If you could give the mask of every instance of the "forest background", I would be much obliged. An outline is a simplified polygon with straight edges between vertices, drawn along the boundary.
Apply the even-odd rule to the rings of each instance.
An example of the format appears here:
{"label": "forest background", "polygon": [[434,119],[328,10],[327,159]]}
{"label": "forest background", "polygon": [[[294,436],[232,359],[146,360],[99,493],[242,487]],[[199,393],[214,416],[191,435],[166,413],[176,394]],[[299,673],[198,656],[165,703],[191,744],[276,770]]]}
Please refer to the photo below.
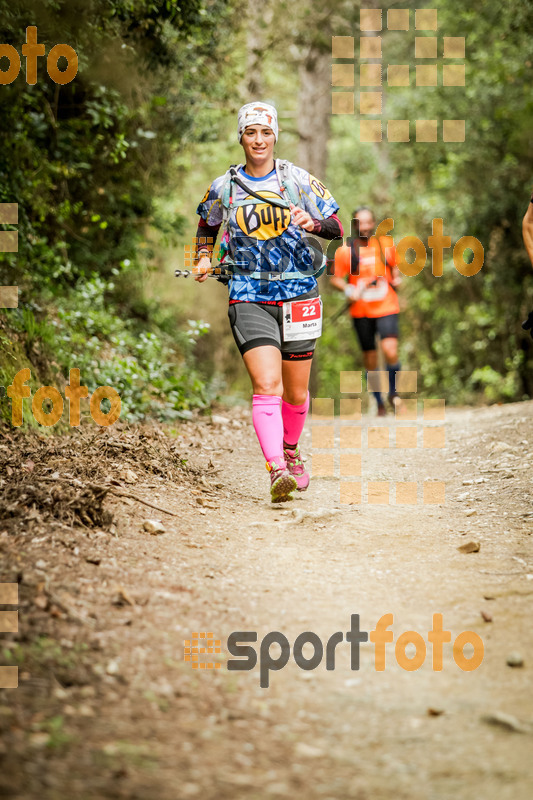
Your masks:
{"label": "forest background", "polygon": [[[50,80],[41,57],[35,86],[26,84],[24,57],[18,79],[0,87],[0,203],[18,203],[19,225],[0,227],[19,231],[18,254],[0,254],[0,285],[19,285],[19,308],[0,310],[0,385],[7,386],[20,368],[32,368],[32,392],[45,383],[62,387],[75,366],[91,393],[99,385],[111,385],[122,395],[122,418],[133,421],[149,416],[168,421],[190,417],[196,408],[208,410],[216,400],[231,404],[248,400],[248,382],[228,327],[226,289],[214,280],[202,286],[172,277],[196,231],[195,209],[212,179],[242,159],[236,135],[236,111],[242,103],[258,98],[276,103],[282,132],[276,151],[322,179],[337,200],[346,233],[353,209],[361,204],[373,206],[378,220],[393,217],[395,242],[412,233],[427,243],[433,218],[441,218],[453,244],[464,235],[477,237],[486,249],[483,270],[468,279],[457,272],[447,249],[442,278],[432,276],[430,251],[424,271],[402,282],[401,359],[405,368],[419,371],[419,395],[444,396],[448,403],[510,402],[533,397],[533,342],[520,327],[533,305],[533,273],[522,243],[521,224],[532,190],[533,68],[533,7],[518,0],[463,3],[458,1],[365,3],[364,8],[410,8],[410,31],[383,31],[383,63],[411,65],[411,86],[385,88],[383,118],[421,120],[466,119],[465,142],[403,142],[360,143],[358,114],[331,115],[332,36],[355,37],[355,96],[357,109],[360,4],[315,2],[208,0],[20,0],[15,4],[0,0],[0,41],[21,50],[28,25],[36,25],[47,52],[57,43],[67,43],[79,53],[79,73],[71,83],[62,86]],[[414,10],[426,7],[438,10],[439,60],[442,66],[441,36],[466,37],[466,86],[443,86],[441,65],[437,87],[415,87],[414,36],[435,35],[435,31],[414,31]],[[363,363],[347,315],[324,328],[313,379],[314,394],[331,397],[339,394],[339,370],[361,369]],[[322,277],[326,319],[344,303]],[[0,398],[2,418],[10,418],[10,400]]]}

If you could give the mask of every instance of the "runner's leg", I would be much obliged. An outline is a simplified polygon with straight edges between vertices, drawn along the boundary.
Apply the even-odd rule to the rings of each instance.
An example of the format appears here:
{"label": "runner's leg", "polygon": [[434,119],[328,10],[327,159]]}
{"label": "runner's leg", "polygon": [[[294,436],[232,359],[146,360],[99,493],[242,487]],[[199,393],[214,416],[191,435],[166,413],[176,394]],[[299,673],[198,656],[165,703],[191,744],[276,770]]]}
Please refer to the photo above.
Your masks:
{"label": "runner's leg", "polygon": [[290,361],[286,360],[282,361],[283,393],[282,411],[284,434],[284,453],[289,471],[296,480],[298,491],[305,491],[309,485],[310,477],[305,467],[299,448],[299,439],[303,429],[309,406],[309,394],[308,389],[312,358],[299,361]]}
{"label": "runner's leg", "polygon": [[251,379],[253,392],[252,413],[253,424],[270,474],[270,493],[273,502],[280,502],[292,499],[292,493],[297,487],[297,480],[287,471],[287,465],[283,452],[283,425],[280,406],[283,392],[281,369],[281,341],[278,318],[279,314],[277,306],[272,308],[253,303],[236,303],[229,306],[228,315],[233,335]]}
{"label": "runner's leg", "polygon": [[377,350],[371,350],[363,352],[364,365],[368,371],[374,371],[377,369],[378,361],[377,354]]}
{"label": "runner's leg", "polygon": [[306,418],[309,406],[309,395],[308,388],[312,359],[299,361],[282,361],[282,371],[283,393],[282,411],[284,431],[284,444],[289,447],[295,447],[298,443]]}
{"label": "runner's leg", "polygon": [[267,462],[275,461],[282,466],[285,462],[283,455],[283,425],[280,406],[283,390],[281,368],[282,363],[280,350],[276,346],[265,345],[248,350],[243,356],[243,360],[252,381],[253,397],[252,417],[255,430],[262,450]]}
{"label": "runner's leg", "polygon": [[281,352],[275,345],[262,345],[247,351],[242,357],[251,379],[253,390],[252,418],[254,427],[270,473],[272,502],[280,502],[292,500],[292,493],[297,487],[297,481],[287,470],[287,465],[283,451],[283,424],[280,405],[283,391],[281,380]]}
{"label": "runner's leg", "polygon": [[[366,371],[376,371],[378,367],[378,356],[376,346],[376,320],[372,318],[353,318],[353,324],[363,352],[363,360]],[[377,403],[379,415],[385,415],[385,407],[380,391],[374,391],[373,394]]]}
{"label": "runner's leg", "polygon": [[[378,355],[377,350],[372,350],[363,352],[364,366],[367,371],[376,371],[378,368]],[[376,400],[378,408],[378,414],[380,415],[385,414],[385,405],[380,391],[373,391],[373,394]]]}
{"label": "runner's leg", "polygon": [[397,393],[396,388],[395,373],[401,370],[401,365],[398,359],[398,314],[384,316],[376,321],[381,338],[381,348],[385,358],[389,375],[389,400],[393,403],[395,398],[399,399]]}
{"label": "runner's leg", "polygon": [[395,373],[401,369],[401,365],[398,359],[398,342],[397,338],[389,337],[382,340],[381,344],[383,353],[387,363],[387,368],[389,375],[389,395],[391,396],[396,394],[395,383]]}

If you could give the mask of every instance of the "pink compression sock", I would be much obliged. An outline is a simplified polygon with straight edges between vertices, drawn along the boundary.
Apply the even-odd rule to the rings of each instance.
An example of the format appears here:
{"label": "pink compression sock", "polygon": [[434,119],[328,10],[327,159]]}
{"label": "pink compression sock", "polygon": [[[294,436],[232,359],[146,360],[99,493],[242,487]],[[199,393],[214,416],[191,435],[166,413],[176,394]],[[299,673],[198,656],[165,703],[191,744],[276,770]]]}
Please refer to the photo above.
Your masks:
{"label": "pink compression sock", "polygon": [[280,406],[281,397],[269,395],[259,395],[253,394],[252,419],[255,431],[265,458],[269,462],[274,460],[281,466],[285,466],[285,460],[283,454],[283,425]]}
{"label": "pink compression sock", "polygon": [[308,392],[306,400],[302,405],[292,405],[283,400],[282,405],[282,412],[284,439],[285,444],[297,445],[302,432],[309,407],[309,394]]}

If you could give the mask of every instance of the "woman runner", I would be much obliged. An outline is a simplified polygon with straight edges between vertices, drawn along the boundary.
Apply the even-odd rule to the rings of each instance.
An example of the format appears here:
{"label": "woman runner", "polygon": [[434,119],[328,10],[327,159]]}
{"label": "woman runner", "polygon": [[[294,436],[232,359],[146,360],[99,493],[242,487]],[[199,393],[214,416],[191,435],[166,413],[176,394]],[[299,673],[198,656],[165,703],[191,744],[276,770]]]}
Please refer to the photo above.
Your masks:
{"label": "woman runner", "polygon": [[[236,170],[237,180],[232,183],[226,174],[215,179],[196,210],[200,217],[196,241],[210,242],[197,247],[196,281],[207,280],[216,237],[223,220],[226,225],[221,247],[226,250],[226,264],[231,258],[236,265],[229,283],[229,318],[234,338],[252,382],[252,420],[270,475],[271,502],[291,500],[293,491],[305,491],[309,484],[309,475],[303,464],[299,443],[309,405],[309,377],[315,344],[321,328],[321,306],[312,255],[302,240],[305,232],[327,239],[342,237],[342,226],[336,215],[339,207],[325,186],[305,170],[274,159],[274,146],[278,138],[277,111],[272,105],[259,102],[245,104],[238,112],[238,139],[244,150],[245,164]],[[291,195],[300,199],[297,204],[290,201]]]}

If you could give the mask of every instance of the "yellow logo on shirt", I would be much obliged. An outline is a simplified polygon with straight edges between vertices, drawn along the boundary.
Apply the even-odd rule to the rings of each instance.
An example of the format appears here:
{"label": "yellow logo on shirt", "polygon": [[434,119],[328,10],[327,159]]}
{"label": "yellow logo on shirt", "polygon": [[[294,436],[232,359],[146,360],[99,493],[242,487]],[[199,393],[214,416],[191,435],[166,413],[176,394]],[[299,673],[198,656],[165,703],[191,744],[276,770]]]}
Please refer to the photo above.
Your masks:
{"label": "yellow logo on shirt", "polygon": [[316,195],[323,200],[327,200],[331,198],[331,194],[324,184],[316,178],[310,174],[310,184],[311,188]]}
{"label": "yellow logo on shirt", "polygon": [[[280,208],[266,203],[261,203],[258,199],[256,203],[237,207],[236,222],[240,229],[247,235],[263,241],[280,236],[289,227],[291,216],[289,209]],[[263,190],[256,192],[262,197],[281,201],[281,197],[274,192]],[[248,196],[246,200],[253,200],[253,196]]]}

